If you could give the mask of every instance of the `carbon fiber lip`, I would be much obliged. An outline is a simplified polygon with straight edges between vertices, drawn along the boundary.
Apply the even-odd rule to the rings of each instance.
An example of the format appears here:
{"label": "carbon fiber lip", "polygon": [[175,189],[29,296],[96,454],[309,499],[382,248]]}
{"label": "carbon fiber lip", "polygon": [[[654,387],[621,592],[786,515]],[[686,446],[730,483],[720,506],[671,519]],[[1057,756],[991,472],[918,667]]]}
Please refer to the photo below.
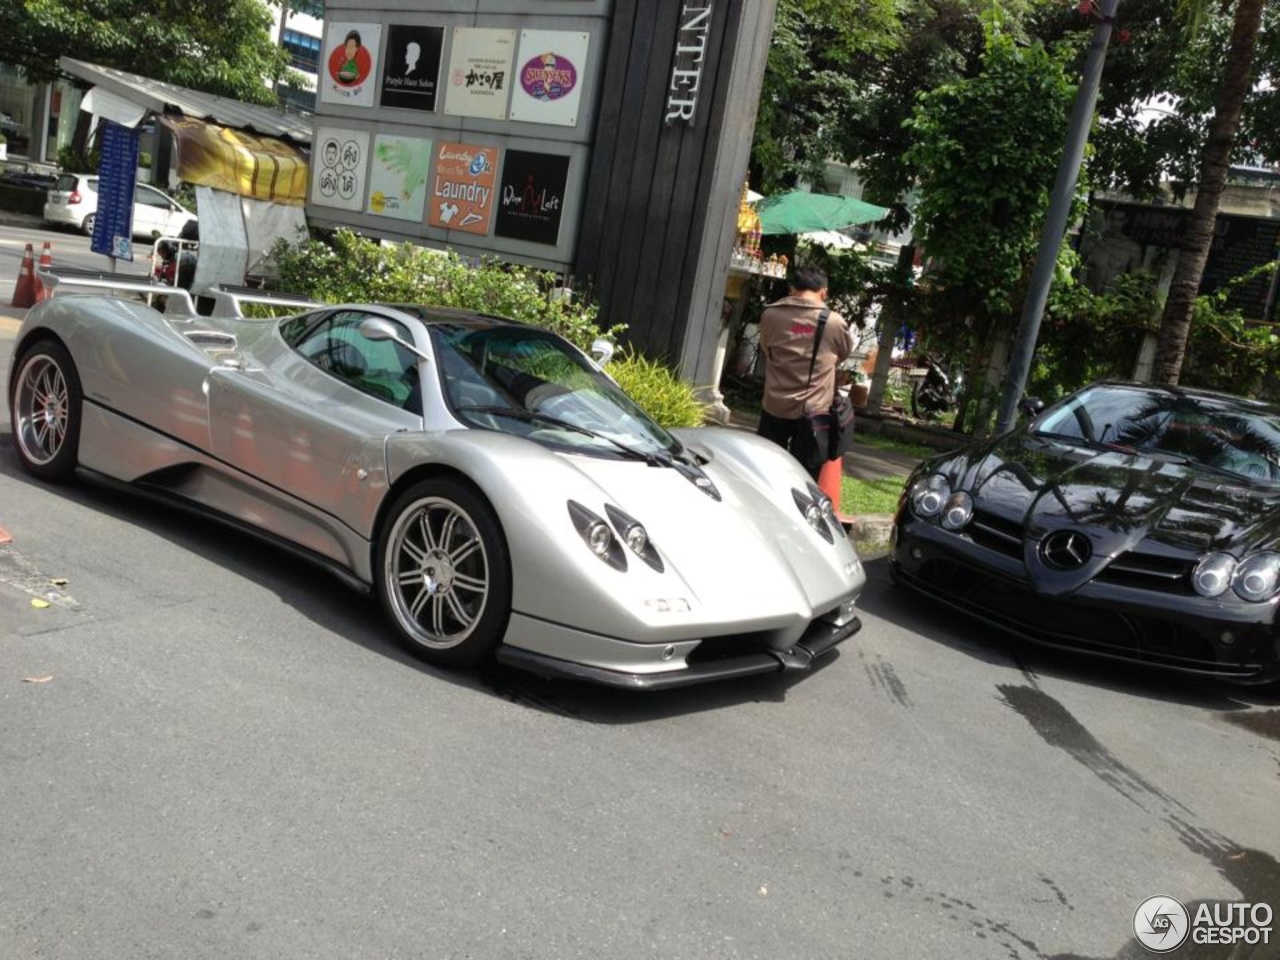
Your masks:
{"label": "carbon fiber lip", "polygon": [[820,658],[861,629],[861,620],[856,617],[840,627],[817,623],[811,626],[804,639],[787,652],[765,652],[691,665],[682,670],[656,674],[627,673],[562,660],[504,645],[498,648],[495,655],[499,662],[542,676],[578,680],[621,689],[652,691],[679,688],[709,682],[784,671],[806,671]]}

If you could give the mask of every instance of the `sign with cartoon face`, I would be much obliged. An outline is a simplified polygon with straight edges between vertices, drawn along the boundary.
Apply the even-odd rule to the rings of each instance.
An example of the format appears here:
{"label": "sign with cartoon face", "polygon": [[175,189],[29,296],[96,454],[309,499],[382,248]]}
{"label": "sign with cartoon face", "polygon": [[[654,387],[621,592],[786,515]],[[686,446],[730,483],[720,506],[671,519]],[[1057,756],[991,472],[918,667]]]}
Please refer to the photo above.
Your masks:
{"label": "sign with cartoon face", "polygon": [[431,226],[481,235],[488,235],[494,200],[498,148],[461,143],[447,142],[439,145],[436,154],[436,166],[429,203],[428,222]]}
{"label": "sign with cartoon face", "polygon": [[494,235],[553,246],[557,244],[564,202],[570,157],[514,150],[508,150],[505,155]]}
{"label": "sign with cartoon face", "polygon": [[318,95],[321,102],[357,106],[372,106],[374,101],[376,58],[378,54],[382,24],[341,22],[332,22],[326,26],[326,40],[318,84]]}
{"label": "sign with cartoon face", "polygon": [[380,216],[419,222],[423,220],[432,152],[432,140],[380,134],[375,137],[369,179],[369,197],[366,212]]}
{"label": "sign with cartoon face", "polygon": [[522,30],[509,118],[514,121],[576,126],[584,81],[583,70],[589,46],[590,35],[586,33],[544,30]]}
{"label": "sign with cartoon face", "polygon": [[512,64],[516,40],[516,30],[506,29],[455,27],[448,70],[448,84],[444,112],[448,115],[502,120],[506,118],[512,79]]}
{"label": "sign with cartoon face", "polygon": [[346,210],[359,211],[364,209],[366,164],[369,147],[369,133],[365,131],[318,127],[316,131],[311,161],[312,175],[311,203]]}
{"label": "sign with cartoon face", "polygon": [[439,76],[444,36],[444,27],[390,25],[381,81],[380,105],[387,107],[406,108],[430,112],[436,109]]}

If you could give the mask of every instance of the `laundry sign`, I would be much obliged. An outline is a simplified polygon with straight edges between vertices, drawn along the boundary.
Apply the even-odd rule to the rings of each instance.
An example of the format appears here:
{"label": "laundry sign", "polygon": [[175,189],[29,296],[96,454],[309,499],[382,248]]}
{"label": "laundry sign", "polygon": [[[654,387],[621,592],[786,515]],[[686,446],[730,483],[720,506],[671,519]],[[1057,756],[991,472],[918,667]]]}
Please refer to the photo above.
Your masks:
{"label": "laundry sign", "polygon": [[498,148],[453,142],[441,143],[436,152],[436,166],[429,203],[428,223],[432,226],[474,234],[488,235],[494,202]]}

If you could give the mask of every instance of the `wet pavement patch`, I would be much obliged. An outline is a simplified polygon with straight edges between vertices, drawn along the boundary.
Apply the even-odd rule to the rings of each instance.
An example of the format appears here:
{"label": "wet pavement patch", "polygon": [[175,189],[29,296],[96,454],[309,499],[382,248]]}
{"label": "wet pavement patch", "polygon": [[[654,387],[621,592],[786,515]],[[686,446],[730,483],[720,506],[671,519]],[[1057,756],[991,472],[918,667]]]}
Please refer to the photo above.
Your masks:
{"label": "wet pavement patch", "polygon": [[1004,703],[1024,718],[1047,744],[1063,750],[1127,799],[1145,809],[1137,795],[1144,794],[1157,799],[1163,804],[1181,807],[1179,803],[1120,761],[1083,726],[1059,701],[1037,688],[1019,685],[1003,684],[998,686]]}

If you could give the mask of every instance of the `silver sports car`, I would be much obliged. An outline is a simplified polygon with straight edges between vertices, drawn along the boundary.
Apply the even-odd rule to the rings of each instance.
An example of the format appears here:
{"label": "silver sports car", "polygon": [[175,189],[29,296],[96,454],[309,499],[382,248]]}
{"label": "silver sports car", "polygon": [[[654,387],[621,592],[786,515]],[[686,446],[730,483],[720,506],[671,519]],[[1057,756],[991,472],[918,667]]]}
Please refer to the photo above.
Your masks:
{"label": "silver sports car", "polygon": [[827,499],[783,449],[744,431],[713,427],[668,432],[649,419],[585,353],[544,329],[473,313],[434,307],[287,303],[297,313],[279,320],[240,316],[247,290],[221,288],[211,316],[198,316],[185,292],[168,287],[165,313],[120,294],[158,293],[147,284],[53,270],[41,275],[56,293],[30,309],[18,337],[8,382],[15,447],[25,468],[40,479],[63,482],[78,472],[197,508],[318,563],[378,599],[405,645],[433,665],[468,665],[490,656],[535,672],[633,688],[661,688],[754,673],[802,669],[861,628],[854,607],[866,576]]}

